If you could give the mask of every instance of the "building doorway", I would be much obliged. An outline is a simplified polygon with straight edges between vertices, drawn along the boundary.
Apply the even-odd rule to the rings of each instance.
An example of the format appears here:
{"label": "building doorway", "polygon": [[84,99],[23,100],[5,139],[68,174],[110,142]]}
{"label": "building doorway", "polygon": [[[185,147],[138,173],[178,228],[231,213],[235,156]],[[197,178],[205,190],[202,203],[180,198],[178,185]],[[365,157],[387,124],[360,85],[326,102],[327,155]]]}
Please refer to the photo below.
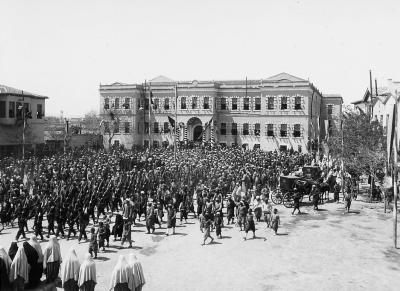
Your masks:
{"label": "building doorway", "polygon": [[190,140],[194,142],[201,142],[202,140],[202,131],[203,133],[202,121],[197,117],[193,117],[188,120],[187,125],[188,140]]}
{"label": "building doorway", "polygon": [[194,127],[193,132],[193,141],[201,141],[202,137],[201,139],[202,133],[202,126],[200,125],[198,125]]}

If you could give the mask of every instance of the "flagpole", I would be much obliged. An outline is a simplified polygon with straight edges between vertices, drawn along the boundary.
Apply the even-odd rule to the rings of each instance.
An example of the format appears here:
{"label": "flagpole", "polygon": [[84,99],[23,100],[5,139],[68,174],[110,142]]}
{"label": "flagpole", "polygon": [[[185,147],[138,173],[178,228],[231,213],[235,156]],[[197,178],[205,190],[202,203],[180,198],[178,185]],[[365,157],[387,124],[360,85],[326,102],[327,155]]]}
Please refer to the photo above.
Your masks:
{"label": "flagpole", "polygon": [[24,94],[22,90],[23,99],[22,106],[22,110],[23,123],[22,140],[22,159],[25,160],[25,136],[26,120],[25,111],[24,98]]}
{"label": "flagpole", "polygon": [[152,102],[151,97],[151,81],[149,84],[149,128],[148,126],[149,130],[149,150],[151,150],[152,146],[151,128],[151,105],[152,107],[151,100]]}
{"label": "flagpole", "polygon": [[398,154],[398,150],[397,129],[397,118],[398,120],[397,113],[397,95],[396,97],[394,115],[394,119],[393,121],[395,125],[394,128],[394,144],[395,142],[393,153],[394,156],[393,173],[394,197],[393,214],[393,231],[394,247],[397,248],[397,197],[398,193],[397,182],[398,176],[397,172]]}
{"label": "flagpole", "polygon": [[145,110],[147,109],[145,107],[146,103],[146,91],[147,83],[145,79],[144,88],[144,97],[143,112],[144,125],[143,130],[144,128],[143,137],[143,141],[145,138],[145,133],[146,135],[145,131],[146,127],[145,129],[146,114]]}
{"label": "flagpole", "polygon": [[341,116],[341,169],[342,187],[342,195],[344,200],[344,189],[345,185],[344,180],[344,158],[343,160],[344,154],[344,141],[343,124],[343,116]]}
{"label": "flagpole", "polygon": [[178,122],[177,117],[178,97],[177,88],[177,82],[175,85],[175,119],[174,136],[174,159],[176,163],[177,149],[177,126]]}
{"label": "flagpole", "polygon": [[320,116],[318,116],[318,138],[317,153],[318,157],[317,158],[318,164],[320,160]]}

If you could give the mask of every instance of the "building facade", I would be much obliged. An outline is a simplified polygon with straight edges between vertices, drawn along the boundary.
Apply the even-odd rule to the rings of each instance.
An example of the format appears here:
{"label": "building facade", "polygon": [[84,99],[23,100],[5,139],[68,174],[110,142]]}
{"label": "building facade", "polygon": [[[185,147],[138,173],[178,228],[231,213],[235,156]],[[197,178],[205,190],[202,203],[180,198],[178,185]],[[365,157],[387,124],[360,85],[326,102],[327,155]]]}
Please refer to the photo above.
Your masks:
{"label": "building facade", "polygon": [[[100,85],[100,113],[103,119],[102,123],[105,146],[113,144],[123,144],[127,149],[135,145],[154,146],[171,145],[176,137],[182,143],[199,142],[208,142],[217,143],[225,146],[240,145],[248,149],[259,148],[266,150],[287,150],[292,148],[296,151],[308,151],[311,144],[326,137],[323,130],[324,118],[328,119],[328,114],[322,109],[332,105],[331,119],[341,114],[342,96],[336,95],[325,98],[315,86],[308,81],[285,73],[281,73],[266,79],[256,80],[216,81],[174,81],[162,76],[156,78],[145,84],[126,84],[116,83],[109,85]],[[173,134],[172,125],[178,124],[178,134]]]}
{"label": "building facade", "polygon": [[49,98],[47,97],[31,93],[3,85],[0,85],[0,154],[7,154],[19,151],[24,143],[27,149],[30,148],[34,148],[38,145],[44,143],[44,128],[45,100]]}
{"label": "building facade", "polygon": [[366,114],[370,115],[372,119],[380,122],[382,126],[386,129],[389,117],[393,112],[393,106],[398,99],[400,94],[400,81],[393,81],[392,79],[388,79],[385,86],[378,86],[372,88],[372,95],[369,88],[367,89],[364,94],[362,99],[354,102],[352,102],[354,108]]}

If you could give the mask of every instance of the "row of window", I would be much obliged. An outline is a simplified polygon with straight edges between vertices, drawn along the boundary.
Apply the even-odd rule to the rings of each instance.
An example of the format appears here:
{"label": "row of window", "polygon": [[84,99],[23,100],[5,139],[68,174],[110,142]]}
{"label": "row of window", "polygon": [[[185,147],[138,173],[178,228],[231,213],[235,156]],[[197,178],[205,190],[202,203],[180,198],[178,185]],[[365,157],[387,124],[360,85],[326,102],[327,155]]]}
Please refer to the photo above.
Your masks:
{"label": "row of window", "polygon": [[[272,137],[276,136],[285,137],[289,136],[290,133],[287,124],[280,124],[278,131],[274,124],[266,124],[266,130],[265,135]],[[261,136],[261,127],[260,123],[254,124],[254,128],[250,131],[250,126],[248,123],[244,123],[242,127],[241,134],[244,135],[250,135]],[[169,122],[164,122],[162,128],[158,122],[154,122],[152,128],[152,133],[158,134],[159,133],[170,133],[170,126]],[[149,122],[139,123],[138,124],[137,132],[140,134],[144,132],[145,133],[149,134]],[[301,137],[302,133],[301,124],[294,124],[293,127],[292,137]],[[220,125],[219,132],[221,136],[227,135],[227,123],[221,123]],[[123,122],[122,125],[124,133],[131,133],[131,122]],[[238,135],[238,123],[232,123],[230,133],[232,135]],[[105,121],[105,131],[109,133],[109,123]],[[120,128],[116,127],[114,131],[116,133],[120,133]]]}
{"label": "row of window", "polygon": [[[273,110],[279,107],[281,111],[289,109],[289,97],[280,97],[280,104],[277,106],[275,103],[275,97],[267,97],[267,110]],[[114,103],[111,107],[115,109],[130,109],[130,98],[125,98],[124,104],[120,104],[120,99],[115,97]],[[294,110],[299,110],[303,109],[302,102],[302,97],[298,96],[294,98]],[[229,110],[228,101],[226,97],[220,97],[220,110]],[[200,109],[198,97],[191,97],[190,109]],[[230,106],[230,110],[238,110],[239,97],[233,97]],[[261,97],[255,97],[254,100],[254,111],[261,111]],[[244,97],[243,100],[243,110],[250,110],[251,106],[250,97]],[[189,108],[186,97],[180,97],[180,109],[187,109]],[[206,96],[203,99],[202,109],[210,109],[210,98]],[[163,106],[164,110],[170,110],[170,102],[169,98],[164,98]],[[160,100],[157,98],[155,98],[152,105],[154,109],[160,108]],[[109,98],[104,98],[104,109],[110,109],[110,102]],[[149,111],[149,100],[145,99],[144,109]],[[328,109],[328,114],[332,114],[332,108]],[[141,107],[140,100],[137,107],[139,108]]]}
{"label": "row of window", "polygon": [[[279,106],[280,110],[285,110],[289,109],[289,97],[280,97],[280,104]],[[273,110],[277,108],[278,108],[275,103],[275,98],[277,97],[267,97],[267,109],[269,110]],[[295,97],[294,110],[301,110],[302,108],[302,97],[298,96],[299,97]],[[257,111],[261,110],[261,99],[260,97],[256,97],[255,99],[254,97],[254,110]],[[221,100],[220,106],[220,110],[228,110],[227,98],[222,97],[220,100]],[[238,110],[238,100],[239,98],[233,97],[235,98],[232,98],[230,110]],[[243,98],[243,110],[250,110],[250,98]]]}
{"label": "row of window", "polygon": [[[8,108],[8,117],[7,114],[6,105],[6,101],[0,101],[0,118],[12,118],[23,119],[23,112],[25,112],[25,117],[33,118],[32,113],[30,106],[30,103],[17,102],[13,101],[9,101]],[[37,104],[36,118],[41,120],[44,115],[42,104]]]}
{"label": "row of window", "polygon": [[[266,124],[266,130],[265,135],[272,137],[277,136],[278,132],[280,137],[287,137],[290,133],[287,124],[280,124],[278,131],[274,124]],[[256,136],[260,136],[261,132],[261,127],[260,123],[254,124],[254,130],[250,132],[249,127],[250,127],[248,123],[243,123],[241,135],[249,135],[253,134]],[[302,133],[301,124],[294,124],[293,127],[292,137],[301,137]],[[227,123],[220,123],[220,135],[227,135]],[[237,123],[232,123],[230,132],[232,136],[238,134],[238,127]]]}

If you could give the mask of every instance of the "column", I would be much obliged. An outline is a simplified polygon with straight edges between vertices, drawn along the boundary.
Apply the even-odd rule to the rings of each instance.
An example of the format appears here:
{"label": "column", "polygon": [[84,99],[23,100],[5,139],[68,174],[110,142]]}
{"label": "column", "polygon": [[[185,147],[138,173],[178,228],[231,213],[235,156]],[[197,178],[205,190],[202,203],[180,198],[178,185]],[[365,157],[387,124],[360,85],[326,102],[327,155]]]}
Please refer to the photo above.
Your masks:
{"label": "column", "polygon": [[202,140],[203,146],[206,142],[206,133],[205,128],[206,127],[202,126]]}
{"label": "column", "polygon": [[188,135],[187,129],[187,125],[184,125],[184,143],[186,146],[188,139],[187,135]]}
{"label": "column", "polygon": [[210,139],[211,145],[213,148],[215,140],[214,139],[214,126],[213,121],[210,128],[211,132],[210,130]]}

